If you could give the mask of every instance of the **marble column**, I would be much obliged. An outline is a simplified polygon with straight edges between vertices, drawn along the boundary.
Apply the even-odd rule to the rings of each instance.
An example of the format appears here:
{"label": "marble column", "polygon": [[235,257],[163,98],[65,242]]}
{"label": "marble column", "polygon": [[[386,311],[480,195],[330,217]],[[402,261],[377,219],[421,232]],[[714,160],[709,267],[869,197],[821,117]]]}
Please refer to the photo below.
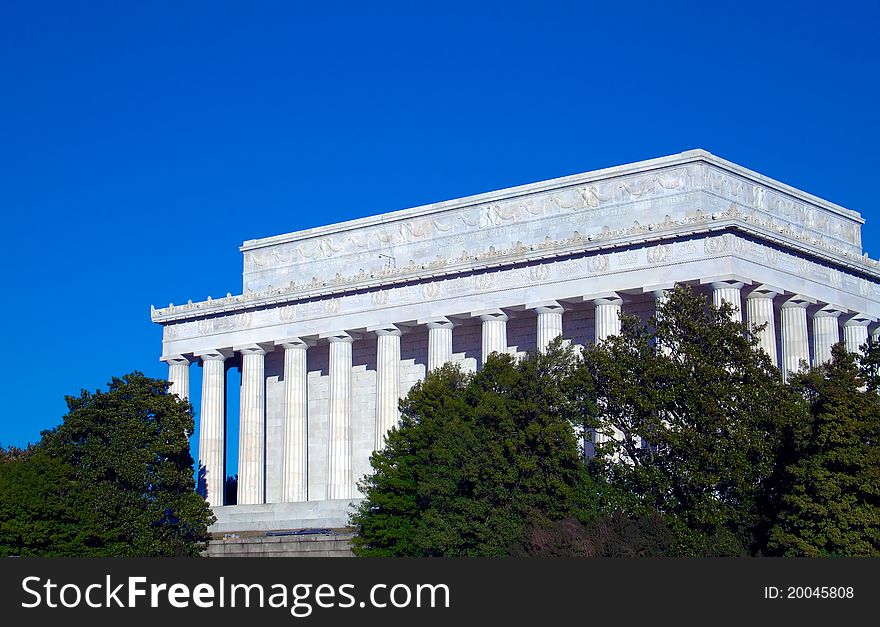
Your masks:
{"label": "marble column", "polygon": [[747,321],[751,327],[763,325],[763,329],[758,332],[758,348],[762,349],[770,358],[774,366],[778,366],[777,346],[776,337],[774,307],[774,299],[777,295],[777,291],[761,286],[750,292],[746,299],[746,305]]}
{"label": "marble column", "polygon": [[355,338],[343,332],[329,336],[329,428],[328,451],[327,488],[327,499],[347,499],[353,497],[352,466],[351,418],[352,344]]}
{"label": "marble column", "polygon": [[448,318],[440,317],[426,321],[426,325],[428,329],[428,362],[427,367],[429,372],[446,364],[452,361],[452,345],[453,324]]}
{"label": "marble column", "polygon": [[[621,321],[620,316],[623,300],[618,296],[614,294],[601,298],[593,299],[595,306],[595,326],[596,344],[613,335],[619,335],[621,331]],[[600,445],[608,441],[608,437],[594,431],[593,436],[595,445]],[[614,439],[621,440],[623,436],[622,432],[614,428]]]}
{"label": "marble column", "polygon": [[717,307],[721,307],[724,301],[731,304],[733,308],[731,319],[737,322],[742,322],[741,290],[743,286],[743,282],[731,281],[718,281],[711,283],[713,292],[713,304]]}
{"label": "marble column", "polygon": [[853,353],[858,353],[861,346],[867,343],[868,339],[868,327],[872,320],[866,316],[859,314],[855,314],[843,323],[843,336],[847,351]]}
{"label": "marble column", "polygon": [[400,372],[401,330],[393,325],[389,325],[374,330],[377,335],[377,394],[376,429],[374,450],[384,449],[386,435],[391,428],[397,425],[400,416],[398,407],[400,398]]}
{"label": "marble column", "polygon": [[308,393],[307,370],[307,350],[310,344],[299,338],[291,338],[275,343],[284,349],[284,413],[282,467],[282,502],[300,502],[308,500]]}
{"label": "marble column", "polygon": [[236,348],[241,352],[242,365],[240,407],[238,482],[238,504],[260,504],[265,502],[265,359],[266,349],[256,343]]}
{"label": "marble column", "polygon": [[170,384],[169,389],[169,394],[177,394],[182,400],[189,400],[189,374],[190,360],[182,355],[171,355],[160,359],[169,365],[169,371],[168,380]]}
{"label": "marble column", "polygon": [[499,309],[484,313],[479,317],[482,322],[482,363],[485,363],[488,357],[491,353],[496,352],[503,354],[507,352],[507,345],[506,324],[508,317],[504,312]]}
{"label": "marble column", "polygon": [[225,426],[225,391],[226,377],[225,360],[231,356],[231,352],[217,350],[196,354],[200,359],[203,370],[201,392],[199,452],[199,491],[204,495],[211,506],[224,506],[225,482],[226,473],[225,464],[225,449],[226,445]]}
{"label": "marble column", "polygon": [[595,339],[597,344],[613,335],[619,335],[621,330],[621,323],[620,316],[623,300],[618,296],[615,294],[607,297],[593,299],[595,306]]}
{"label": "marble column", "polygon": [[799,296],[795,296],[786,301],[781,307],[782,358],[781,363],[781,369],[784,379],[788,379],[789,373],[800,371],[802,361],[809,364],[810,362],[806,307],[810,304],[809,300]]}
{"label": "marble column", "polygon": [[829,306],[816,311],[813,317],[813,365],[817,366],[831,360],[831,350],[833,345],[837,344],[840,340],[838,319],[842,311],[836,308]]}
{"label": "marble column", "polygon": [[[665,289],[656,289],[651,291],[655,299],[655,317],[659,323],[662,315],[661,310],[668,300],[669,294],[669,290]],[[671,353],[671,346],[661,344],[659,347],[661,352],[667,355]]]}
{"label": "marble column", "polygon": [[553,301],[535,307],[537,318],[537,351],[546,352],[547,348],[554,339],[562,335],[563,327],[562,317],[565,309],[557,302]]}
{"label": "marble column", "polygon": [[871,332],[871,337],[874,343],[880,343],[880,327],[875,327]]}

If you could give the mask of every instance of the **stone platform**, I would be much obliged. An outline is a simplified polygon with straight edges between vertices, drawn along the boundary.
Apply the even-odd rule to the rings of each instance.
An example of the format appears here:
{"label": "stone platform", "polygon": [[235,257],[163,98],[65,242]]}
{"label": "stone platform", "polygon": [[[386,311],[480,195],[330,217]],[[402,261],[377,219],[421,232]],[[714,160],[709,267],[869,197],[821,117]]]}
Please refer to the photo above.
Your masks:
{"label": "stone platform", "polygon": [[212,508],[217,520],[209,529],[213,535],[246,532],[266,532],[321,528],[331,529],[346,528],[349,523],[349,516],[361,499],[337,499],[288,503],[271,503],[250,505],[216,506]]}
{"label": "stone platform", "polygon": [[354,557],[349,544],[353,535],[349,532],[341,530],[323,534],[296,536],[272,536],[238,537],[234,534],[212,540],[206,552],[207,557]]}

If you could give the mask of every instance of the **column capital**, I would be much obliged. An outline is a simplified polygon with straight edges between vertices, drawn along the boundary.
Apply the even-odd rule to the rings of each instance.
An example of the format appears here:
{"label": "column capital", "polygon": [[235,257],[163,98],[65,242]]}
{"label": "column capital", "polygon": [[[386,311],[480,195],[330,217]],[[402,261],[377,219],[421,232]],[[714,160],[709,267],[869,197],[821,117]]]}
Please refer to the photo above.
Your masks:
{"label": "column capital", "polygon": [[740,289],[740,290],[744,287],[745,283],[741,281],[724,280],[722,281],[714,281],[710,283],[711,289]]}
{"label": "column capital", "polygon": [[331,343],[353,343],[355,340],[360,338],[360,336],[356,334],[343,331],[337,331],[333,332],[328,332],[320,334],[318,338],[327,340]]}
{"label": "column capital", "polygon": [[832,304],[826,304],[812,314],[814,318],[829,317],[837,318],[848,311],[846,308]]}
{"label": "column capital", "polygon": [[604,292],[598,292],[581,296],[579,301],[586,303],[597,303],[597,301],[621,301],[618,303],[600,303],[603,304],[622,304],[622,299],[618,293],[614,291],[606,291]]}
{"label": "column capital", "polygon": [[500,309],[490,309],[488,310],[484,310],[471,312],[471,317],[479,317],[481,321],[485,322],[490,321],[508,321],[508,315]]}
{"label": "column capital", "polygon": [[858,326],[868,326],[877,320],[875,317],[860,313],[856,313],[847,317],[843,322],[843,326],[847,327]]}
{"label": "column capital", "polygon": [[401,336],[403,332],[399,327],[393,324],[385,324],[366,328],[368,332],[374,333],[378,336]]}
{"label": "column capital", "polygon": [[[709,284],[716,290],[715,284],[720,284],[719,287],[737,287],[741,288],[745,285],[752,285],[752,279],[735,274],[727,274],[723,275],[718,275],[700,278],[700,284],[704,285]],[[734,284],[740,284],[738,286]]]}
{"label": "column capital", "polygon": [[645,286],[642,287],[641,290],[643,294],[651,293],[655,296],[662,295],[671,290],[675,288],[676,282],[668,282],[666,283],[662,283]]}
{"label": "column capital", "polygon": [[253,354],[264,355],[274,350],[274,344],[270,343],[246,343],[248,344],[237,345],[232,348],[237,352],[239,352],[243,355]]}
{"label": "column capital", "polygon": [[752,289],[746,297],[747,298],[761,298],[772,299],[779,295],[784,294],[784,290],[768,284],[761,284]]}
{"label": "column capital", "polygon": [[553,313],[558,314],[562,314],[565,312],[565,308],[559,302],[555,301],[545,301],[536,303],[526,304],[525,309],[534,311],[539,314]]}
{"label": "column capital", "polygon": [[621,306],[623,303],[623,299],[615,292],[611,292],[609,293],[593,297],[589,299],[597,306],[612,305]]}
{"label": "column capital", "polygon": [[427,326],[428,329],[435,329],[439,328],[444,329],[452,329],[455,325],[455,323],[447,317],[440,316],[431,318],[421,319],[417,320],[417,324]]}
{"label": "column capital", "polygon": [[805,308],[817,302],[816,300],[805,295],[797,294],[786,299],[784,303],[780,306],[783,308]]}
{"label": "column capital", "polygon": [[194,359],[181,354],[173,354],[160,357],[160,361],[167,363],[169,365],[189,365],[194,362]]}
{"label": "column capital", "polygon": [[274,343],[276,347],[280,347],[284,349],[296,349],[305,350],[315,345],[314,340],[305,339],[298,337],[290,337],[277,340]]}
{"label": "column capital", "polygon": [[224,361],[227,359],[232,357],[234,353],[233,349],[229,348],[223,348],[219,349],[211,349],[204,351],[194,353],[195,357],[199,358],[202,362],[207,361]]}

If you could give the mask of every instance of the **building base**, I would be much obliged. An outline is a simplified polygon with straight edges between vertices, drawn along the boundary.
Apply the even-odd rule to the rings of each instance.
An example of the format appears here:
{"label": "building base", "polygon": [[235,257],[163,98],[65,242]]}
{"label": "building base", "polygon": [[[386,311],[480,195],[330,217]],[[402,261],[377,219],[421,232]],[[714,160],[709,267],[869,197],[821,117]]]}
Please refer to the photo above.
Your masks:
{"label": "building base", "polygon": [[271,503],[255,505],[240,505],[213,507],[212,510],[217,520],[208,530],[216,537],[225,534],[240,534],[254,532],[263,533],[267,532],[309,529],[341,529],[349,526],[349,516],[355,509],[362,499],[341,499],[286,503]]}
{"label": "building base", "polygon": [[228,534],[229,537],[212,540],[204,554],[208,557],[353,557],[350,542],[352,537],[352,533],[332,533],[301,536],[290,535],[284,536],[236,537],[236,534]]}

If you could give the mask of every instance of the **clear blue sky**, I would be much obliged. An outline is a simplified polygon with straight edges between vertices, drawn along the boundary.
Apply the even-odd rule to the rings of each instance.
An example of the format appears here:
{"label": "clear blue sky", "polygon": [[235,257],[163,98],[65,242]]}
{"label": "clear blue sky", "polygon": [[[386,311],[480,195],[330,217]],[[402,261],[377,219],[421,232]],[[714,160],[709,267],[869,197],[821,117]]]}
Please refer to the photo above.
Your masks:
{"label": "clear blue sky", "polygon": [[[700,147],[860,212],[866,218],[865,249],[880,256],[878,201],[880,14],[877,3],[789,2],[533,3],[311,3],[328,8],[304,10],[292,2],[54,2],[3,0],[0,4],[0,205],[4,285],[0,324],[6,335],[0,369],[4,400],[0,443],[23,445],[59,422],[66,409],[63,395],[104,386],[110,377],[137,369],[162,378],[161,329],[149,320],[149,306],[241,292],[241,241]],[[198,391],[200,370],[193,367],[193,388]]]}

